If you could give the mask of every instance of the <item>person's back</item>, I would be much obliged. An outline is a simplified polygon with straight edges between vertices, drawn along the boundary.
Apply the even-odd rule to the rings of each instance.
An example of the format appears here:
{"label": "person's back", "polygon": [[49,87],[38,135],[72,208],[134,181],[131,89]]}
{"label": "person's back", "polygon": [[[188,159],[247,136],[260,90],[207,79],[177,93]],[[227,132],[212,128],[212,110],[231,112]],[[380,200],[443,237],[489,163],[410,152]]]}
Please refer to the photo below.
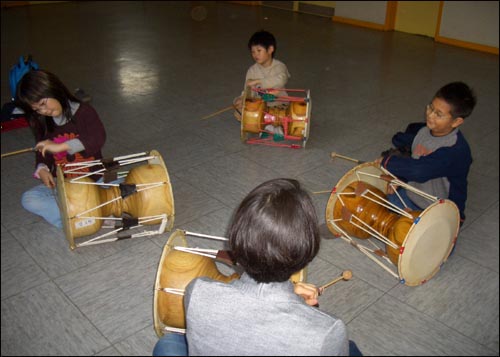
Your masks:
{"label": "person's back", "polygon": [[273,283],[258,283],[245,273],[241,278],[228,284],[211,281],[207,278],[196,279],[185,291],[185,306],[189,355],[305,355],[309,356],[320,355],[348,355],[348,346],[345,326],[342,321],[314,307],[307,305],[301,297],[295,294],[292,283],[288,281]]}
{"label": "person's back", "polygon": [[290,283],[290,277],[305,268],[314,258],[319,250],[321,240],[314,206],[311,199],[296,180],[286,179],[274,179],[259,185],[246,196],[237,209],[228,230],[231,257],[244,271],[239,280],[221,284],[206,278],[195,279],[187,286],[184,299],[186,315],[186,337],[190,355],[347,355],[349,350],[346,328],[342,321],[317,309],[318,288],[304,282]]}

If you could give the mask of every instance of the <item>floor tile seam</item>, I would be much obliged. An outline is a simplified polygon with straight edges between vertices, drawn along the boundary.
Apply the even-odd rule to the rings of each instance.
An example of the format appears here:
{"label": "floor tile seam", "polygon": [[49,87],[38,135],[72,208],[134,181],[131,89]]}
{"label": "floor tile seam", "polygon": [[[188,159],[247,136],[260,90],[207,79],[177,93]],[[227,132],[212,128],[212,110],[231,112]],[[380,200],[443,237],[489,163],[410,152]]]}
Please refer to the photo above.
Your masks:
{"label": "floor tile seam", "polygon": [[232,155],[237,153],[239,152],[235,152],[233,153],[221,153],[212,157],[209,161],[205,160],[202,160],[204,161],[198,163],[194,163],[191,165],[182,166],[178,171],[186,171],[190,170],[195,169],[198,167],[219,159],[222,157]]}
{"label": "floor tile seam", "polygon": [[461,258],[466,260],[471,263],[479,266],[497,275],[497,280],[500,275],[499,271],[497,271],[488,266],[482,264],[482,262],[483,260],[478,261],[480,262],[471,259],[467,256],[466,256],[459,254],[458,254]]}
{"label": "floor tile seam", "polygon": [[[320,168],[326,165],[323,163],[318,163],[318,165],[303,170],[299,170],[299,171],[289,175],[289,177],[298,177],[303,175],[309,172]],[[260,160],[256,160],[245,156],[246,159],[258,165],[262,165]],[[281,172],[271,168],[266,168],[266,170],[270,170],[280,176]],[[303,149],[298,149],[301,150],[307,150],[307,148],[301,148]],[[278,149],[282,149],[284,148],[280,148]]]}
{"label": "floor tile seam", "polygon": [[[230,207],[222,201],[215,197],[211,194],[207,192],[203,189],[199,187],[193,185],[190,181],[178,178],[178,175],[177,178],[179,181],[183,182],[184,185],[187,185],[191,187],[192,189],[197,190],[202,193],[215,200],[219,203],[225,208],[227,208],[231,209],[231,207]],[[175,196],[174,185],[173,187],[172,185],[172,189],[174,192],[174,198]]]}
{"label": "floor tile seam", "polygon": [[[491,203],[488,207],[483,210],[483,212],[476,217],[471,221],[466,220],[467,226],[463,228],[463,230],[467,229],[469,227],[475,222],[477,221],[485,215],[489,209],[494,209],[496,205],[497,206],[499,205],[499,201],[498,200],[496,201]],[[459,234],[460,236],[460,231],[462,231],[462,229],[460,229]]]}
{"label": "floor tile seam", "polygon": [[[154,336],[158,338],[159,338],[156,334],[155,330],[154,325],[153,323],[149,323],[149,324],[140,330],[136,331],[135,332],[120,339],[115,342],[110,346],[107,347],[101,351],[97,352],[99,353],[111,347],[113,347],[116,351],[120,353],[120,355],[123,355],[120,350],[120,349],[116,347],[117,345],[121,343],[125,343],[128,339],[133,337],[137,334],[143,331],[149,331],[154,332]],[[154,345],[151,346],[151,352],[154,348]]]}
{"label": "floor tile seam", "polygon": [[[56,280],[60,280],[69,275],[74,274],[86,269],[103,260],[111,258],[116,256],[119,258],[123,253],[135,248],[141,242],[138,242],[122,249],[100,256],[94,261],[91,261],[75,268],[55,277],[51,277],[47,272],[47,274],[54,283],[58,285]],[[137,238],[146,240],[147,238],[152,239],[151,235],[142,237],[135,237]],[[112,244],[120,240],[120,239],[111,242],[101,243],[102,244]],[[83,249],[87,248],[85,246],[81,246],[74,249]],[[90,236],[82,237],[83,238],[90,238]],[[156,245],[152,240],[150,243]],[[153,236],[157,236],[161,234],[156,234]],[[69,251],[72,249],[68,247]],[[129,238],[132,240],[135,238]]]}
{"label": "floor tile seam", "polygon": [[389,292],[383,295],[387,295],[391,298],[395,299],[406,306],[418,313],[423,315],[439,324],[443,325],[452,330],[456,333],[465,338],[488,349],[488,350],[492,350],[489,347],[476,340],[471,337],[466,335],[454,327],[450,326],[445,322],[440,320],[440,319],[428,314],[425,310],[421,310],[416,307],[412,305],[411,305],[395,296],[388,294]]}
{"label": "floor tile seam", "polygon": [[77,310],[86,320],[99,334],[109,345],[106,349],[113,345],[103,333],[92,321],[73,301],[61,288],[53,279],[48,280],[50,281],[46,281],[39,284],[38,285],[22,291],[7,298],[2,298],[2,303],[28,292],[33,289],[35,289],[40,286],[50,283],[55,287],[67,302],[70,306]]}
{"label": "floor tile seam", "polygon": [[111,342],[101,330],[93,323],[92,319],[87,316],[62,289],[54,280],[54,284],[56,287],[60,292],[68,301],[87,321],[99,334],[99,335],[110,345],[105,348],[109,348],[113,344]]}
{"label": "floor tile seam", "polygon": [[[199,222],[201,218],[205,217],[228,208],[228,207],[224,205],[224,207],[219,208],[215,210],[213,210],[201,216],[194,218],[191,220],[184,223],[182,224],[185,226],[195,222]],[[174,224],[174,227],[171,232],[175,231],[174,230],[174,229],[187,230]],[[211,233],[201,232],[204,234],[209,234]]]}
{"label": "floor tile seam", "polygon": [[[42,265],[40,265],[36,258],[27,250],[23,243],[19,241],[16,235],[11,232],[11,231],[16,229],[17,227],[16,228],[8,229],[8,231],[11,235],[16,241],[16,242],[27,255],[45,275],[48,279],[48,280],[41,282],[38,284],[32,287],[30,287],[20,292],[13,295],[14,296],[15,296],[28,291],[35,287],[41,286],[42,285],[50,281],[51,282],[55,283],[54,279],[59,278],[57,277],[52,277],[49,273],[49,272],[44,269]],[[34,222],[30,224],[35,224],[38,222]],[[3,302],[4,298],[2,298]]]}
{"label": "floor tile seam", "polygon": [[[359,318],[361,318],[361,314],[362,316],[364,312],[373,306],[384,297],[388,293],[381,290],[375,286],[372,286],[375,288],[380,291],[382,291],[382,294],[377,298],[375,300],[368,304],[361,310],[350,319],[345,321],[346,325],[348,325],[354,321]],[[363,280],[366,284],[367,282]]]}

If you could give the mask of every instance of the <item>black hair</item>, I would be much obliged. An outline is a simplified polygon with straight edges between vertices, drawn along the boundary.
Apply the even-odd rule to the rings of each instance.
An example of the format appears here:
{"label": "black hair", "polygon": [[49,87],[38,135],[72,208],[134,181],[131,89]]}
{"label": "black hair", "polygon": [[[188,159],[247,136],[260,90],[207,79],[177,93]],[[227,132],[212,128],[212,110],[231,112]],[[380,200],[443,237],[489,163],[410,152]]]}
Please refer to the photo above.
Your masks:
{"label": "black hair", "polygon": [[462,82],[453,82],[446,85],[439,89],[435,95],[435,98],[440,98],[446,101],[452,108],[451,113],[454,118],[461,117],[465,119],[467,117],[471,114],[476,104],[477,100],[474,91],[466,84]]}
{"label": "black hair", "polygon": [[274,50],[272,54],[273,59],[277,49],[277,45],[275,37],[269,32],[264,30],[260,30],[262,31],[255,32],[251,37],[248,43],[248,49],[251,50],[251,47],[260,45],[261,46],[268,50],[270,46],[273,46]]}
{"label": "black hair", "polygon": [[264,182],[251,191],[242,201],[234,215],[228,230],[229,243],[233,258],[255,281],[264,283],[286,281],[293,274],[306,267],[316,255],[320,246],[320,237],[317,217],[313,203],[307,192],[302,189],[298,181],[291,179],[280,178]]}
{"label": "black hair", "polygon": [[66,117],[68,121],[73,120],[73,115],[71,111],[71,107],[69,101],[81,103],[74,95],[73,95],[56,75],[50,72],[43,70],[31,70],[22,77],[17,87],[17,103],[26,113],[30,121],[30,125],[38,140],[40,135],[44,135],[54,129],[55,125],[52,117],[42,116],[32,109],[32,105],[45,98],[54,98],[59,102],[62,108],[62,115]]}

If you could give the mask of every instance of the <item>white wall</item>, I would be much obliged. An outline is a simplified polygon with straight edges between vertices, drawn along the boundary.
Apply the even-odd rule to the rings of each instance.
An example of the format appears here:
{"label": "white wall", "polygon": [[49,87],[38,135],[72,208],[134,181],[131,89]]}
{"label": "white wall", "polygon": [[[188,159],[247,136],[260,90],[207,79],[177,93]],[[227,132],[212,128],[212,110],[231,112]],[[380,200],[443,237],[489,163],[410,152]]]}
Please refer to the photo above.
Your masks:
{"label": "white wall", "polygon": [[495,47],[499,47],[499,1],[444,1],[440,30],[438,36],[469,42]]}
{"label": "white wall", "polygon": [[385,23],[387,1],[335,1],[335,16],[347,18],[379,24],[384,25]]}

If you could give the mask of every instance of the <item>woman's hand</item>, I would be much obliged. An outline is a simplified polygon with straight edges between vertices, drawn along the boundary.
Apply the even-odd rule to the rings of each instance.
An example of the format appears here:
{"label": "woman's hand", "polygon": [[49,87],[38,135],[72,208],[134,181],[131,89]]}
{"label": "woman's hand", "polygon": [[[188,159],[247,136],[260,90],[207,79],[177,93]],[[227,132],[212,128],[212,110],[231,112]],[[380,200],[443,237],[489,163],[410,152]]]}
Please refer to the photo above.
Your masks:
{"label": "woman's hand", "polygon": [[35,150],[40,151],[43,157],[44,156],[45,158],[45,154],[47,151],[51,153],[56,153],[66,151],[68,151],[70,148],[68,144],[64,142],[62,143],[55,143],[51,140],[45,140],[37,143],[35,147]]}
{"label": "woman's hand", "polygon": [[302,297],[306,303],[307,304],[311,306],[316,306],[318,305],[318,301],[317,299],[319,294],[318,289],[315,285],[307,283],[298,282],[294,284],[294,292],[298,295]]}

